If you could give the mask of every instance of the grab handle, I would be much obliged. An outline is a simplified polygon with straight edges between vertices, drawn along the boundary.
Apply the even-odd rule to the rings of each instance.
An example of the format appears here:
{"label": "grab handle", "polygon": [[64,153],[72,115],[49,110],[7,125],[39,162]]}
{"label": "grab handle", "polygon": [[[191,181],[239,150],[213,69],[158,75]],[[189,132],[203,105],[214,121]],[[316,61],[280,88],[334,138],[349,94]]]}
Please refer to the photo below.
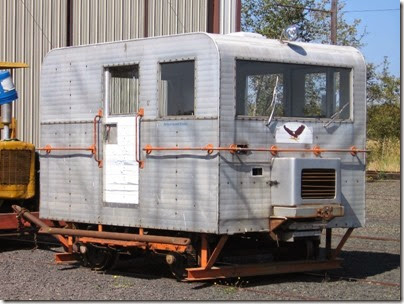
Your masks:
{"label": "grab handle", "polygon": [[144,115],[144,109],[142,108],[140,108],[136,115],[135,125],[136,123],[135,130],[135,147],[136,161],[139,165],[139,168],[142,169],[144,168],[144,161],[140,160],[140,134],[139,129],[140,131],[140,125],[141,119]]}

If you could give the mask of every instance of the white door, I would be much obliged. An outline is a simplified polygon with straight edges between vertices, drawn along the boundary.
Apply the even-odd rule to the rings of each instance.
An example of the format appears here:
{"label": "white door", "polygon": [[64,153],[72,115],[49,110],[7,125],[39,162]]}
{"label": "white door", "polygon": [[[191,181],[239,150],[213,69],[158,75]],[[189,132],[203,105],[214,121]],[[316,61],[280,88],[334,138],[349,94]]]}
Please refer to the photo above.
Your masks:
{"label": "white door", "polygon": [[136,114],[138,107],[138,65],[132,65],[130,66],[118,66],[106,68],[105,75],[105,110],[103,122],[104,124],[104,151],[103,170],[104,176],[103,181],[104,185],[103,198],[104,202],[110,204],[138,204],[139,182],[139,168],[136,158]]}

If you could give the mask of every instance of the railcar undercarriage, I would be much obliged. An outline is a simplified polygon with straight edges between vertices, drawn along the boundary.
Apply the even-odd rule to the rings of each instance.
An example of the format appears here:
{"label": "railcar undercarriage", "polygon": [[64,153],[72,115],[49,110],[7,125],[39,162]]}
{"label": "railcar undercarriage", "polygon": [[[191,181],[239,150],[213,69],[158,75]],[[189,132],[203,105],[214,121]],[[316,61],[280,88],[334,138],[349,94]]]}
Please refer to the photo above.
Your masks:
{"label": "railcar undercarriage", "polygon": [[[50,227],[27,210],[15,205],[13,207],[19,218],[36,226],[39,233],[54,235],[61,243],[67,252],[55,254],[56,263],[70,262],[79,260],[85,266],[98,270],[104,270],[112,266],[114,261],[118,255],[123,254],[136,255],[149,252],[165,256],[168,265],[175,278],[182,281],[192,281],[298,272],[327,270],[341,267],[341,260],[337,257],[354,228],[349,228],[335,249],[331,249],[331,228],[325,228],[328,218],[312,218],[310,223],[316,230],[307,230],[307,219],[274,218],[270,220],[270,232],[250,233],[231,235],[222,235],[166,231],[138,228],[131,228],[97,225],[75,224],[69,223],[63,228]],[[326,229],[326,241],[325,248],[320,248],[321,231]],[[317,225],[313,225],[314,220]]]}

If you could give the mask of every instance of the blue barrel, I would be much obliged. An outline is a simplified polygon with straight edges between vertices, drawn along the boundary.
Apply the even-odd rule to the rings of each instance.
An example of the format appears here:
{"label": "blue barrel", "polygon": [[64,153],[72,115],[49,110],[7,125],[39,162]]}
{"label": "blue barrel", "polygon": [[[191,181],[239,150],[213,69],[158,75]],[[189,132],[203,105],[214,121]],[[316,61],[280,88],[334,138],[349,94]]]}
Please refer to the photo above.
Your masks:
{"label": "blue barrel", "polygon": [[14,85],[9,71],[2,70],[2,72],[0,69],[0,105],[8,103],[10,103],[18,98],[17,92]]}

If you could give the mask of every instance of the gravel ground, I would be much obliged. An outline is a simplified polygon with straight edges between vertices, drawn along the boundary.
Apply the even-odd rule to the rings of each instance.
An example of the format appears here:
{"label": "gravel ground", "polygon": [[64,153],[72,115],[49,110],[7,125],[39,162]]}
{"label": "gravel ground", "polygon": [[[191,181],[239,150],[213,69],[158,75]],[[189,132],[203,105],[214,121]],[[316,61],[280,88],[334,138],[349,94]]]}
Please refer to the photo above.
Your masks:
{"label": "gravel ground", "polygon": [[[98,272],[76,265],[54,265],[53,256],[56,251],[61,251],[60,247],[51,247],[32,250],[33,245],[20,246],[0,239],[0,299],[9,300],[192,300],[208,300],[212,301],[223,300],[312,300],[401,300],[400,253],[400,181],[380,181],[367,184],[367,219],[366,228],[354,230],[352,236],[347,242],[341,255],[344,259],[343,269],[331,271],[327,274],[319,272],[314,274],[293,274],[266,276],[236,280],[208,282],[181,283],[172,278],[164,263],[155,259],[138,259],[130,263],[126,261],[119,262],[113,271]],[[355,236],[367,236],[387,238],[389,240],[374,240],[355,238]],[[345,231],[335,229],[334,234],[341,234]],[[334,247],[340,237],[334,236]]]}

